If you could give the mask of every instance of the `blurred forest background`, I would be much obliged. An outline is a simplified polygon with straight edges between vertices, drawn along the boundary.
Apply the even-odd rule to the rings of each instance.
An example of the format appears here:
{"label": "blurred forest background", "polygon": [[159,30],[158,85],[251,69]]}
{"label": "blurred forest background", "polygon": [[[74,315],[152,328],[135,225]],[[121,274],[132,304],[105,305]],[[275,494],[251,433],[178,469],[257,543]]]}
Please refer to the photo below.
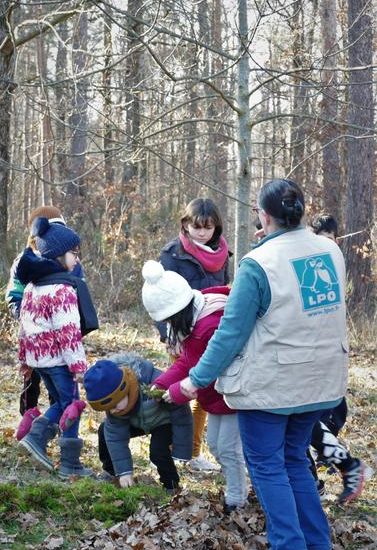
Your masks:
{"label": "blurred forest background", "polygon": [[225,233],[234,252],[234,266],[250,247],[256,227],[252,209],[260,184],[274,177],[288,177],[300,183],[306,192],[309,217],[324,209],[338,217],[349,278],[349,302],[351,314],[375,315],[376,281],[373,245],[377,235],[374,214],[376,198],[375,172],[376,46],[376,0],[26,0],[0,0],[0,274],[5,282],[11,261],[26,243],[28,215],[34,207],[51,203],[62,208],[66,220],[82,235],[82,261],[97,303],[105,314],[126,310],[140,302],[141,267],[144,260],[158,257],[161,246],[177,234],[179,216],[185,204],[196,196],[211,196],[220,207],[225,220]]}

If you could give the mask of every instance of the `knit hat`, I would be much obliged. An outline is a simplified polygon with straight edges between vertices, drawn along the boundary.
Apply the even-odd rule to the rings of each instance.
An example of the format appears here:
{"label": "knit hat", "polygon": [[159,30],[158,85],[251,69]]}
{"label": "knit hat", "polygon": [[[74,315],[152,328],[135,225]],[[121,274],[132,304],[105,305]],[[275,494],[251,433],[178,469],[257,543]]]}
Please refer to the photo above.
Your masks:
{"label": "knit hat", "polygon": [[45,217],[38,217],[33,222],[31,230],[31,236],[35,238],[35,243],[38,250],[43,257],[50,259],[54,259],[64,255],[67,252],[76,248],[80,243],[80,238],[78,234],[68,227],[59,223],[52,223]]}
{"label": "knit hat", "polygon": [[185,279],[177,273],[172,271],[165,271],[162,265],[156,261],[150,260],[145,263],[143,267],[142,274],[145,281],[142,290],[142,297],[143,303],[151,318],[155,321],[162,321],[168,319],[185,308],[194,297],[194,292]]}
{"label": "knit hat", "polygon": [[137,377],[133,370],[127,367],[120,367],[112,361],[108,360],[99,360],[86,372],[83,380],[83,384],[85,389],[88,402],[94,410],[101,411],[109,411],[114,408],[127,394],[129,398],[127,408],[118,413],[122,415],[127,414],[136,404],[139,394],[139,389]]}
{"label": "knit hat", "polygon": [[43,217],[47,218],[50,222],[61,223],[65,225],[65,221],[60,210],[56,207],[51,205],[41,206],[36,208],[31,212],[29,218],[28,225],[30,229],[35,219],[39,217]]}

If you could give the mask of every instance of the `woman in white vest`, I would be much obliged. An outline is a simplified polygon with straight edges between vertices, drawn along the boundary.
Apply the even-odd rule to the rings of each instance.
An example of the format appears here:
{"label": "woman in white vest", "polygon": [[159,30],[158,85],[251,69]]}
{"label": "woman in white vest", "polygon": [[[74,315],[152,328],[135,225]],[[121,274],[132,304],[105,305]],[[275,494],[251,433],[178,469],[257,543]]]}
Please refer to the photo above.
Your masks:
{"label": "woman in white vest", "polygon": [[237,410],[244,453],[255,491],[266,515],[267,535],[272,550],[331,550],[331,544],[329,528],[306,454],[314,424],[326,410],[335,406],[340,402],[346,391],[348,354],[345,306],[345,269],[342,253],[336,244],[325,237],[318,237],[301,225],[305,205],[303,193],[297,184],[289,180],[277,179],[266,183],[260,190],[257,210],[265,236],[241,262],[220,324],[199,362],[190,372],[190,376],[181,382],[182,391],[193,398],[198,388],[205,387],[217,378],[216,389],[223,394],[227,404]]}

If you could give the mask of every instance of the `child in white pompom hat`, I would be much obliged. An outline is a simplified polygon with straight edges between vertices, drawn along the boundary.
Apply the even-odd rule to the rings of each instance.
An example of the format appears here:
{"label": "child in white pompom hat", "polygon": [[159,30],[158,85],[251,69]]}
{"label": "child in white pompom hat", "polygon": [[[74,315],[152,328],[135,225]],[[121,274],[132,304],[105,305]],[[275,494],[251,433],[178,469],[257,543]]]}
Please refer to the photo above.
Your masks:
{"label": "child in white pompom hat", "polygon": [[[162,265],[154,261],[149,261],[144,264],[142,273],[145,280],[142,291],[143,304],[154,321],[166,321],[168,325],[168,339],[171,346],[180,349],[179,356],[167,371],[154,380],[154,386],[167,390],[164,399],[169,402],[182,404],[190,400],[180,391],[180,381],[187,376],[190,368],[194,367],[204,352],[210,339],[220,323],[227,297],[230,291],[229,286],[213,287],[199,291],[191,288],[185,279],[175,272],[165,271]],[[245,504],[247,500],[247,488],[245,467],[239,431],[236,411],[228,407],[220,394],[215,391],[213,383],[208,387],[197,391],[197,399],[202,407],[208,414],[207,442],[211,451],[221,466],[226,482],[224,510],[227,514]]]}

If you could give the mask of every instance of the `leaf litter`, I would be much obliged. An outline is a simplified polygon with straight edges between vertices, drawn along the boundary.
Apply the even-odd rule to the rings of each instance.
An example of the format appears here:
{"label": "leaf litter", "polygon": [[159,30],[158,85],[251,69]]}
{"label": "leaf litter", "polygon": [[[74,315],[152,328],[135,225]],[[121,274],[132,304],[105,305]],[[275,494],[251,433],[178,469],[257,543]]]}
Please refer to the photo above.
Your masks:
{"label": "leaf litter", "polygon": [[[141,506],[135,514],[110,527],[94,519],[86,524],[87,529],[73,545],[67,542],[68,536],[47,516],[43,520],[51,534],[41,543],[35,545],[31,542],[24,547],[30,550],[64,548],[83,550],[97,548],[103,550],[131,549],[136,550],[176,549],[211,550],[264,550],[268,548],[265,533],[264,517],[255,496],[246,507],[225,517],[222,510],[222,483],[218,475],[204,474],[186,469],[180,471],[183,489],[165,505],[148,504]],[[349,399],[350,415],[342,435],[355,456],[359,456],[376,470],[376,456],[375,411],[377,378],[375,372],[376,354],[369,342],[368,346],[356,346],[351,356]],[[376,507],[376,474],[368,483],[360,498],[347,507],[338,506],[335,496],[341,492],[341,478],[337,476],[320,473],[325,480],[329,497],[324,504],[331,525],[334,550],[377,550]],[[18,421],[18,398],[20,383],[17,373],[15,341],[9,338],[0,349],[0,381],[2,388],[0,407],[0,434],[7,443],[6,448],[0,450],[0,462],[2,469],[0,482],[4,481],[25,484],[49,477],[49,473],[30,471],[25,480],[24,463],[18,460],[10,464],[9,445],[16,445],[13,436],[15,425]],[[107,331],[89,340],[89,355],[90,361],[124,349],[126,331],[111,333]],[[166,357],[155,339],[132,333],[133,350],[153,358],[157,366],[164,367],[167,363]],[[99,420],[97,415],[87,411],[83,424],[83,435],[87,442],[86,454],[96,461],[96,431]],[[137,450],[143,457],[143,466],[137,468],[139,483],[157,483],[155,473],[144,466],[148,452],[148,443],[140,439]],[[41,521],[40,516],[22,512],[14,515],[23,531]],[[0,527],[0,548],[11,549],[17,538],[16,534],[10,534]]]}

